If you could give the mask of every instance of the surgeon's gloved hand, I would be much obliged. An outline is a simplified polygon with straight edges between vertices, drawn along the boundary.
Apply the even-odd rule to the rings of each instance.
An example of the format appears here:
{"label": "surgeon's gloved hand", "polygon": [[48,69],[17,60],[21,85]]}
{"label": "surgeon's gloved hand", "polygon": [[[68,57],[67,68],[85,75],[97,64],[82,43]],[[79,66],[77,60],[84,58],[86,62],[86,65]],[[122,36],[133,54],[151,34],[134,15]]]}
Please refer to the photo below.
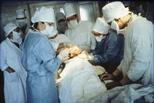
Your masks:
{"label": "surgeon's gloved hand", "polygon": [[99,55],[91,55],[90,57],[89,55],[89,60],[88,61],[93,65],[99,65],[99,61],[100,63],[99,59]]}
{"label": "surgeon's gloved hand", "polygon": [[88,57],[89,60],[94,60],[94,55],[93,54],[89,54]]}
{"label": "surgeon's gloved hand", "polygon": [[69,59],[69,52],[65,49],[63,50],[59,53],[58,58],[63,62]]}

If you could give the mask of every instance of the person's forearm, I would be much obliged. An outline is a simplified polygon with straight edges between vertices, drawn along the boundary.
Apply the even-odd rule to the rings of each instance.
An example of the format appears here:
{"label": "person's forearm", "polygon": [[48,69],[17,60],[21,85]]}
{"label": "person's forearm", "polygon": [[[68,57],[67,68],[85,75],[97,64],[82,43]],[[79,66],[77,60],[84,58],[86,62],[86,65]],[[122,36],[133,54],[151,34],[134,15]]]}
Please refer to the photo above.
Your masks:
{"label": "person's forearm", "polygon": [[132,81],[126,76],[125,77],[124,76],[120,82],[121,84],[122,85],[130,84]]}
{"label": "person's forearm", "polygon": [[116,69],[112,74],[114,77],[114,81],[120,81],[121,80],[123,76],[121,71],[118,69]]}
{"label": "person's forearm", "polygon": [[44,64],[47,69],[52,72],[54,72],[61,66],[59,65],[63,62],[57,57],[54,58],[50,60],[49,60]]}
{"label": "person's forearm", "polygon": [[117,76],[121,74],[121,71],[118,69],[116,69],[113,73],[114,76]]}
{"label": "person's forearm", "polygon": [[99,60],[102,64],[103,62],[103,64],[113,60],[113,58],[115,58],[117,54],[116,50],[114,53],[112,49],[110,51],[110,49],[106,51],[107,52],[102,55],[100,55]]}

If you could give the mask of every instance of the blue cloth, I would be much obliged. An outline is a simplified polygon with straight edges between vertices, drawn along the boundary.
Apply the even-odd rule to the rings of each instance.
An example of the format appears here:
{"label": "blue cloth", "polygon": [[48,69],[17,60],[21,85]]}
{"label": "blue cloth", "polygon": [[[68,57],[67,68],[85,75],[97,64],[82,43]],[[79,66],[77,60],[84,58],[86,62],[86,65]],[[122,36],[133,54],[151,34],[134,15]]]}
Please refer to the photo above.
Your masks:
{"label": "blue cloth", "polygon": [[57,91],[54,78],[54,73],[59,67],[61,62],[56,56],[55,52],[53,48],[46,37],[40,35],[40,33],[36,32],[30,32],[27,36],[23,44],[22,51],[23,49],[22,60],[23,66],[24,66],[28,74],[26,84],[27,82],[27,95],[28,103],[59,103],[58,98]]}
{"label": "blue cloth", "polygon": [[94,56],[94,59],[90,62],[92,62],[92,64],[96,65],[100,65],[104,67],[104,68],[109,70],[106,71],[110,72],[110,71],[114,72],[111,70],[108,69],[117,69],[116,68],[120,63],[123,57],[124,47],[124,36],[121,34],[117,35],[115,31],[111,30],[109,32],[104,39],[103,38],[101,42],[97,42],[97,44],[95,50],[92,52]]}

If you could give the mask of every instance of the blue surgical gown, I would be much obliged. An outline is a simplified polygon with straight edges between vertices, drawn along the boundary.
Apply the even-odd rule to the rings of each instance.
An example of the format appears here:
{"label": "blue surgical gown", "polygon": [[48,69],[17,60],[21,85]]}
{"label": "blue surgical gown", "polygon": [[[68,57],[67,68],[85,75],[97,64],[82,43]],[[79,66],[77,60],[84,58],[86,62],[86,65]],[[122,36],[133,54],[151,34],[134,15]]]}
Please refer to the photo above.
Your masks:
{"label": "blue surgical gown", "polygon": [[113,72],[120,63],[123,57],[124,47],[124,36],[121,34],[117,34],[115,31],[111,30],[109,32],[104,39],[101,40],[101,42],[97,42],[95,50],[93,51],[92,52],[94,56],[94,59],[90,62],[92,62],[92,64],[96,65],[100,65],[104,67],[107,71],[111,73],[112,72]]}
{"label": "blue surgical gown", "polygon": [[28,103],[59,103],[58,98],[57,88],[56,88],[54,76],[54,72],[58,69],[61,62],[56,56],[55,52],[53,48],[50,44],[47,38],[43,36],[38,32],[31,32],[29,33],[28,33],[25,40],[23,44],[22,51],[22,62],[27,72],[27,82],[26,80],[27,88],[27,95]]}

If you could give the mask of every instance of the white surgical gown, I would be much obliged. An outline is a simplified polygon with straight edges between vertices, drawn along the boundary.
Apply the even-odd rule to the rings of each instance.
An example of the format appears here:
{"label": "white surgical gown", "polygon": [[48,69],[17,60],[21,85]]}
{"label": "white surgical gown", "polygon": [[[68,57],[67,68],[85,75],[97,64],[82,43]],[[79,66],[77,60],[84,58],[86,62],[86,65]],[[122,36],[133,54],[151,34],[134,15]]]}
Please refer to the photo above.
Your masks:
{"label": "white surgical gown", "polygon": [[[21,63],[21,50],[7,38],[7,39],[3,41],[0,45],[0,68],[3,72],[4,71],[4,89],[5,99],[5,103],[26,103],[26,72]],[[9,67],[10,67],[14,69],[15,71],[16,72],[10,73],[4,70],[8,68]]]}
{"label": "white surgical gown", "polygon": [[72,42],[73,43],[76,45],[77,45],[83,50],[90,51],[90,50],[95,48],[96,42],[94,37],[91,33],[92,29],[92,23],[91,23],[87,21],[80,21],[76,28],[72,29],[67,29],[65,33],[65,34]]}
{"label": "white surgical gown", "polygon": [[86,60],[82,59],[78,57],[73,57],[75,58],[71,59],[67,62],[65,67],[63,71],[60,76],[61,76],[61,79],[59,89],[59,94],[60,102],[63,103],[100,103],[101,97],[101,96],[106,90],[105,84],[100,81],[92,65]]}
{"label": "white surgical gown", "polygon": [[147,84],[151,84],[152,80],[152,74],[151,76],[152,70],[152,36],[154,32],[153,30],[153,26],[151,22],[144,18],[139,16],[133,15],[133,16],[131,20],[125,30],[125,40],[124,53],[124,57],[121,63],[118,68],[118,69],[122,71],[124,76],[126,75],[130,78],[129,79],[135,82],[137,82],[137,81],[142,84],[147,85]]}
{"label": "white surgical gown", "polygon": [[62,34],[58,34],[54,39],[49,39],[51,44],[52,44],[53,47],[55,51],[56,51],[60,43],[67,44],[71,44],[71,40],[69,40],[69,39],[66,35]]}

